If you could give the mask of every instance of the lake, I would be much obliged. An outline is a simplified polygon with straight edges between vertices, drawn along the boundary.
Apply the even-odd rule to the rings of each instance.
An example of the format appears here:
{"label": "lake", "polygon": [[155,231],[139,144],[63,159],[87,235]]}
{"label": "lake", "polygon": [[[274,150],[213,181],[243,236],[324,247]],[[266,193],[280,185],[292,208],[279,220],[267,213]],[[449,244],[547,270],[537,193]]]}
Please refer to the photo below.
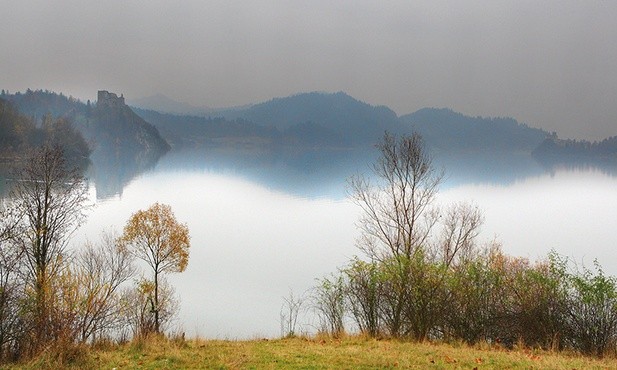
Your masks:
{"label": "lake", "polygon": [[[97,202],[87,221],[74,238],[76,245],[85,239],[96,240],[102,229],[115,228],[119,233],[132,213],[158,202],[170,204],[178,220],[187,223],[191,236],[191,253],[187,271],[169,276],[180,300],[180,312],[176,326],[190,336],[234,339],[278,336],[280,332],[279,314],[284,296],[305,294],[317,279],[335,271],[360,251],[353,245],[358,233],[354,225],[360,210],[346,198],[346,178],[355,173],[367,171],[376,153],[368,151],[308,152],[242,151],[208,151],[170,152],[144,172],[131,174],[110,190],[102,188],[104,173],[98,172],[91,187],[92,199]],[[500,240],[507,254],[534,259],[544,257],[552,249],[590,267],[594,258],[598,259],[608,274],[617,275],[617,261],[613,252],[617,241],[617,177],[611,172],[591,167],[547,171],[526,155],[476,155],[440,155],[436,161],[448,174],[440,192],[439,202],[471,201],[482,209],[485,219],[480,240]],[[315,326],[307,312],[299,320],[301,330],[314,331]]]}

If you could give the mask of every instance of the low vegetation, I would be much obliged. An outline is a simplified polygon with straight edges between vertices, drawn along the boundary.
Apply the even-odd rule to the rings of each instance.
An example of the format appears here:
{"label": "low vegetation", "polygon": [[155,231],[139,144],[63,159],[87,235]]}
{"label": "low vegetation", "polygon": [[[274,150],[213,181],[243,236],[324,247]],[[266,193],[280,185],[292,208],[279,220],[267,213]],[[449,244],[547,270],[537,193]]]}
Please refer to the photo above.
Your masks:
{"label": "low vegetation", "polygon": [[314,291],[313,304],[323,331],[335,337],[345,332],[344,322],[348,321],[348,330],[360,332],[374,338],[384,337],[419,341],[461,341],[471,345],[490,343],[512,348],[517,345],[548,350],[567,350],[595,356],[614,356],[617,350],[617,279],[605,274],[597,261],[593,269],[576,265],[553,252],[544,260],[533,263],[526,259],[506,256],[495,242],[482,245],[476,242],[482,217],[476,206],[460,203],[447,207],[435,205],[437,190],[442,174],[434,169],[419,135],[398,138],[387,134],[379,145],[382,155],[374,166],[374,178],[356,177],[351,180],[352,199],[364,210],[358,225],[362,233],[357,245],[366,257],[353,259],[337,274],[321,279]]}
{"label": "low vegetation", "polygon": [[518,348],[507,350],[498,345],[480,344],[473,346],[458,343],[450,344],[437,344],[429,342],[412,342],[396,340],[381,340],[360,336],[333,338],[324,336],[312,338],[298,337],[272,340],[260,339],[244,341],[199,340],[167,339],[160,337],[141,338],[125,344],[98,344],[90,348],[84,348],[62,353],[46,352],[30,361],[14,364],[14,368],[33,369],[55,368],[82,369],[121,369],[125,368],[156,369],[166,368],[175,369],[207,368],[226,369],[256,368],[271,369],[351,369],[403,368],[422,369],[608,369],[616,367],[613,359],[595,359],[571,353],[558,353],[536,349]]}
{"label": "low vegetation", "polygon": [[[450,267],[424,257],[414,259],[406,265],[410,270],[402,277],[397,262],[368,262],[357,259],[353,261],[338,275],[323,278],[315,289],[313,304],[323,332],[337,336],[349,331],[358,331],[374,338],[398,338],[404,340],[453,342],[459,341],[472,345],[483,343],[498,344],[506,348],[520,346],[550,350],[566,350],[599,357],[617,355],[617,285],[614,277],[606,276],[598,264],[592,269],[577,267],[555,254],[551,254],[546,260],[532,263],[525,259],[506,256],[496,247]],[[405,285],[401,284],[400,279],[407,279]]]}

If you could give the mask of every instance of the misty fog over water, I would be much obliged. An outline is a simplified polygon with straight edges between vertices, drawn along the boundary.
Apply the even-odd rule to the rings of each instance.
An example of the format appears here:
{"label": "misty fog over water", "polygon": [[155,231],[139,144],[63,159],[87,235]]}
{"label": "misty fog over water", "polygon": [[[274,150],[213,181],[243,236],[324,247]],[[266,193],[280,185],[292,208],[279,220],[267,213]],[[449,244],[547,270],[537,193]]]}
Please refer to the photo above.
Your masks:
{"label": "misty fog over water", "polygon": [[[95,181],[91,187],[91,196],[96,205],[74,239],[76,243],[86,239],[96,241],[101,230],[111,228],[120,232],[131,214],[156,202],[170,204],[179,221],[188,223],[191,236],[191,252],[187,271],[169,276],[180,300],[180,313],[176,326],[188,335],[212,338],[241,338],[279,336],[279,314],[284,297],[291,291],[296,295],[304,294],[319,278],[336,271],[355,255],[363,255],[354,245],[358,232],[354,225],[360,210],[346,198],[346,179],[352,174],[369,171],[369,165],[375,157],[375,152],[219,153],[196,152],[168,153],[151,169],[130,179],[113,195],[100,190]],[[617,275],[617,264],[613,252],[617,238],[617,177],[609,172],[595,168],[546,171],[528,156],[499,158],[493,155],[482,160],[478,158],[442,157],[434,160],[447,174],[439,196],[440,205],[463,201],[473,202],[481,208],[486,217],[479,243],[497,239],[507,254],[533,259],[542,258],[552,249],[590,267],[596,257],[608,274]],[[314,332],[316,324],[308,313],[299,319],[302,330]],[[109,195],[96,200],[98,193]]]}

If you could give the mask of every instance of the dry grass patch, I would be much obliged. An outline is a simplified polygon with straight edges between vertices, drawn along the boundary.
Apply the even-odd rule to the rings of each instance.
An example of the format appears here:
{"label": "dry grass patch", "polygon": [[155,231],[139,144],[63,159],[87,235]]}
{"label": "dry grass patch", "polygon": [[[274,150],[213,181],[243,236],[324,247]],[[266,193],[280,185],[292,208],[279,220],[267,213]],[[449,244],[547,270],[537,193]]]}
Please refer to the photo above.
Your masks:
{"label": "dry grass patch", "polygon": [[91,350],[71,361],[54,362],[53,357],[41,358],[15,367],[24,368],[125,369],[243,369],[248,368],[273,369],[426,369],[617,369],[617,362],[613,359],[596,359],[568,354],[558,354],[544,351],[526,350],[509,351],[485,345],[478,349],[461,344],[416,343],[391,340],[378,340],[361,337],[351,337],[337,339],[323,338],[297,338],[270,340],[233,341],[211,340],[170,340],[163,338],[150,338],[146,340],[137,340],[127,344]]}

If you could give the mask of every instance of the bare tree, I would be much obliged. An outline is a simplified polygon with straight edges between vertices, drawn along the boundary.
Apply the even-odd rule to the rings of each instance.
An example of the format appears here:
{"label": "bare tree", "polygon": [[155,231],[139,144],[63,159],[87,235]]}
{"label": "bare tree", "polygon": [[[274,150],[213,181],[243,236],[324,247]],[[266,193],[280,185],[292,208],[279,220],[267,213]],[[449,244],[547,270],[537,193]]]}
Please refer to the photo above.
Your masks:
{"label": "bare tree", "polygon": [[12,208],[5,208],[3,204],[0,207],[0,361],[12,355],[17,341],[19,337],[20,322],[18,302],[22,298],[23,282],[19,273],[21,264],[20,251],[16,247],[14,241],[14,237],[17,232],[19,223],[19,216]]}
{"label": "bare tree", "polygon": [[158,307],[155,307],[154,298],[154,283],[147,279],[141,278],[134,286],[123,290],[121,297],[121,319],[126,325],[125,331],[120,334],[124,337],[130,336],[126,329],[130,329],[133,336],[145,336],[156,332],[156,322],[155,309],[157,309],[159,330],[165,330],[173,320],[178,310],[179,304],[176,298],[173,287],[163,277],[159,282],[159,288]]}
{"label": "bare tree", "polygon": [[449,267],[453,263],[457,262],[456,259],[464,259],[471,258],[475,245],[475,240],[479,233],[479,228],[483,222],[483,218],[482,214],[477,206],[473,206],[467,203],[455,203],[449,207],[442,217],[442,223],[443,227],[438,249],[442,263]]}
{"label": "bare tree", "polygon": [[[410,136],[397,137],[387,133],[377,147],[382,154],[372,168],[375,181],[361,175],[350,179],[351,197],[363,212],[358,225],[362,233],[357,245],[374,262],[378,262],[384,273],[384,291],[380,301],[384,324],[392,336],[407,335],[422,339],[427,337],[439,319],[438,309],[446,298],[443,287],[448,268],[461,254],[469,254],[483,219],[476,207],[456,203],[444,213],[435,205],[438,189],[443,177],[443,171],[437,171],[420,135],[415,133]],[[443,224],[441,239],[436,236],[436,230],[439,223]]]}
{"label": "bare tree", "polygon": [[438,219],[438,212],[432,207],[444,174],[435,170],[430,157],[419,134],[399,138],[387,133],[377,147],[382,154],[372,168],[373,173],[377,178],[377,184],[364,176],[355,176],[350,179],[351,197],[363,211],[363,215],[358,224],[363,234],[359,246],[369,257],[380,260],[401,256],[410,259],[416,249],[424,245]]}
{"label": "bare tree", "polygon": [[120,311],[120,286],[132,277],[135,271],[132,261],[132,256],[119,246],[116,238],[112,232],[106,232],[101,235],[101,241],[96,245],[88,243],[77,254],[74,265],[74,275],[78,281],[78,286],[80,299],[79,313],[77,317],[78,340],[84,342],[99,333],[103,334],[108,333],[119,325]]}
{"label": "bare tree", "polygon": [[280,312],[280,317],[281,335],[285,337],[294,337],[296,334],[297,323],[300,312],[304,304],[304,299],[301,295],[300,297],[294,295],[291,289],[287,297],[283,297],[283,303]]}
{"label": "bare tree", "polygon": [[50,339],[49,308],[48,300],[50,283],[62,265],[62,259],[69,237],[85,219],[84,213],[88,197],[86,183],[77,169],[69,167],[65,160],[62,149],[58,147],[43,146],[30,154],[21,167],[14,172],[15,182],[10,194],[16,210],[21,215],[21,225],[25,231],[19,234],[21,250],[26,261],[27,281],[34,293],[34,338],[33,349]]}
{"label": "bare tree", "polygon": [[412,297],[407,298],[411,264],[412,259],[417,251],[426,247],[432,230],[440,216],[433,204],[444,174],[435,170],[422,138],[418,133],[398,138],[386,132],[383,139],[377,146],[382,154],[372,168],[374,176],[378,179],[376,183],[363,176],[352,177],[350,181],[352,199],[361,207],[363,214],[358,225],[362,233],[358,246],[372,259],[390,265],[394,262],[395,267],[391,287],[395,289],[389,329],[392,335],[399,336],[403,320],[402,316],[404,303]]}

